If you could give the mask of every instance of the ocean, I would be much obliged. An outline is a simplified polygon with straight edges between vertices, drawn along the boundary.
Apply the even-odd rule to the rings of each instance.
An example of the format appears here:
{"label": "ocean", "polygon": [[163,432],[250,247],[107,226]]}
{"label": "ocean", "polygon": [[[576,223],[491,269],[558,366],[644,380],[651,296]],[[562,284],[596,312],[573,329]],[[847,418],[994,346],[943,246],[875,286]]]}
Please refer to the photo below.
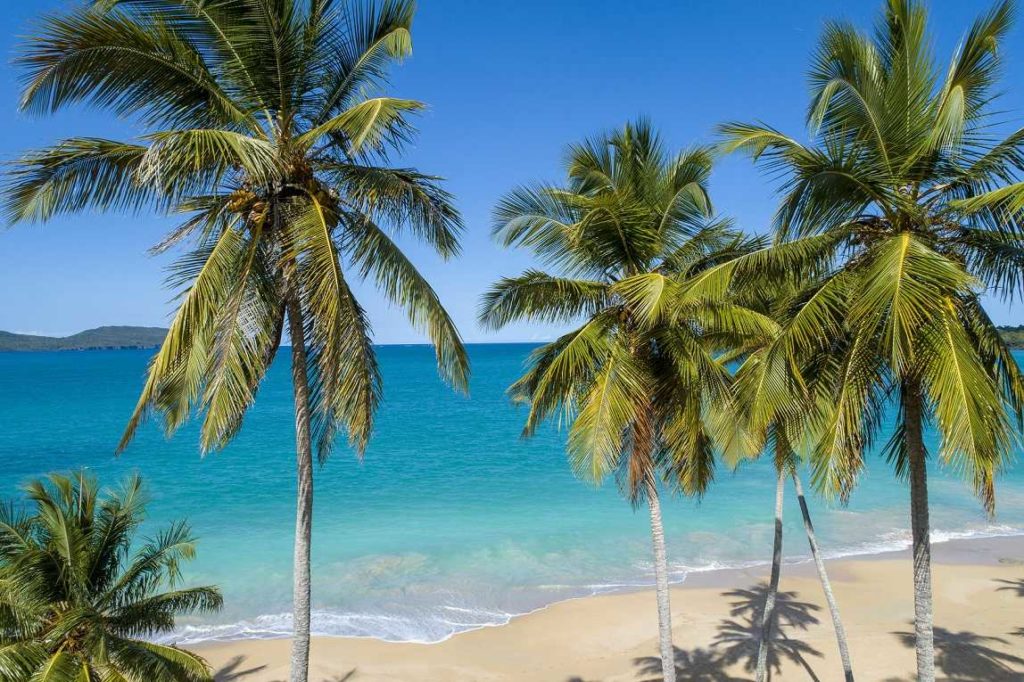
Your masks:
{"label": "ocean", "polygon": [[[343,444],[317,472],[313,550],[313,633],[435,643],[465,630],[505,623],[510,618],[568,598],[653,585],[647,513],[624,502],[612,481],[597,489],[572,477],[563,448],[565,434],[550,426],[528,441],[519,437],[526,410],[509,403],[504,390],[517,377],[531,345],[470,345],[473,373],[470,397],[455,394],[437,379],[432,351],[427,346],[383,346],[379,350],[385,385],[374,438],[361,463]],[[151,350],[35,353],[0,353],[0,497],[14,497],[25,482],[49,472],[85,467],[110,486],[133,470],[142,473],[151,497],[145,533],[173,520],[188,518],[199,541],[197,559],[185,568],[188,583],[220,585],[226,608],[216,616],[181,620],[174,642],[286,636],[290,630],[290,572],[294,498],[294,440],[287,352],[273,366],[236,441],[224,451],[201,458],[195,423],[166,439],[157,420],[145,425],[128,451],[117,459],[112,453],[136,400]],[[673,495],[662,502],[669,555],[675,581],[693,572],[765,563],[770,558],[773,522],[774,479],[769,462],[746,463],[736,474],[721,467],[709,494],[700,502]],[[909,546],[908,492],[880,456],[871,456],[865,476],[845,508],[811,497],[812,512],[824,551],[830,556],[874,553]],[[1013,467],[999,480],[997,517],[989,520],[966,484],[934,465],[930,488],[934,540],[1024,533],[1024,466]],[[785,553],[788,561],[807,560],[807,546],[792,488],[787,489]]]}

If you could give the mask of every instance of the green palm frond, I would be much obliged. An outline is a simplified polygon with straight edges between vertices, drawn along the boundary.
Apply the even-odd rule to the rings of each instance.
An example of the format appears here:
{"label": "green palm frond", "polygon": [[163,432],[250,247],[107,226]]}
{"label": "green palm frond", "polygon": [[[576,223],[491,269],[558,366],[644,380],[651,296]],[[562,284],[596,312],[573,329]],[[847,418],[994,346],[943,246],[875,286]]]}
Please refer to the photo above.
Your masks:
{"label": "green palm frond", "polygon": [[951,202],[951,208],[971,214],[987,209],[993,209],[1008,214],[1016,214],[1024,210],[1024,181],[1011,183],[971,197]]}
{"label": "green palm frond", "polygon": [[127,447],[139,425],[154,405],[159,405],[166,418],[168,428],[175,428],[188,416],[190,408],[200,394],[220,307],[226,292],[232,289],[233,277],[247,250],[244,238],[235,229],[226,229],[211,249],[203,249],[183,259],[180,264],[180,278],[189,283],[160,350],[150,363],[146,382],[139,400],[118,446],[118,452]]}
{"label": "green palm frond", "polygon": [[905,231],[878,245],[861,268],[856,297],[849,308],[849,324],[881,335],[881,352],[895,372],[904,375],[912,365],[919,332],[928,321],[942,315],[944,301],[936,296],[936,292],[960,292],[968,290],[973,281],[961,266],[930,249]]}
{"label": "green palm frond", "polygon": [[195,43],[183,38],[175,24],[158,15],[144,22],[118,11],[101,12],[84,8],[76,11],[45,16],[37,30],[38,39],[30,42],[15,62],[25,70],[25,86],[20,107],[33,113],[50,113],[84,101],[112,110],[120,116],[140,115],[148,125],[207,127],[220,125],[243,128],[258,135],[260,130],[247,103],[238,101],[236,93],[217,78]]}
{"label": "green palm frond", "polygon": [[27,153],[6,177],[4,212],[8,223],[45,221],[59,214],[78,212],[89,208],[137,210],[160,203],[161,197],[157,187],[143,183],[139,174],[148,147],[97,138],[71,138],[63,141],[56,146]]}
{"label": "green palm frond", "polygon": [[481,300],[479,318],[481,324],[489,328],[499,328],[518,320],[553,322],[573,320],[601,309],[606,306],[610,296],[609,288],[604,282],[556,277],[537,270],[527,270],[521,276],[505,278],[496,282]]}
{"label": "green palm frond", "polygon": [[143,136],[150,143],[140,165],[140,177],[145,182],[151,182],[159,186],[168,185],[174,178],[191,175],[211,178],[212,183],[220,184],[235,168],[240,168],[252,182],[261,183],[272,182],[280,177],[279,161],[272,145],[263,140],[227,130],[194,128],[186,130],[159,131]]}
{"label": "green palm frond", "polygon": [[615,317],[614,312],[605,311],[592,317],[581,327],[534,351],[529,358],[527,372],[509,388],[509,394],[515,401],[529,404],[530,409],[523,435],[532,435],[538,426],[556,411],[562,408],[567,422],[571,422],[577,409],[576,404],[582,390],[591,384],[594,376],[611,352],[614,341],[611,333],[614,329]]}
{"label": "green palm frond", "polygon": [[784,282],[827,270],[835,258],[835,248],[846,239],[846,235],[837,231],[793,240],[773,246],[766,246],[724,261],[695,274],[682,284],[683,295],[692,298],[708,300],[720,300],[733,292],[748,290],[757,283],[763,281]]}
{"label": "green palm frond", "polygon": [[991,380],[991,375],[964,328],[954,299],[946,299],[945,313],[921,331],[924,350],[922,381],[932,403],[936,426],[942,435],[940,456],[957,471],[973,482],[988,511],[993,514],[995,502],[991,482],[1002,467],[1003,454],[1011,449],[1011,431],[1005,410],[991,408],[1002,403],[999,385]]}
{"label": "green palm frond", "polygon": [[173,632],[177,616],[217,611],[223,602],[218,589],[211,587],[174,588],[180,563],[193,558],[195,542],[187,525],[179,523],[151,540],[139,542],[135,535],[145,513],[145,498],[140,479],[130,476],[116,492],[101,492],[95,480],[81,472],[72,476],[54,475],[26,486],[29,513],[16,517],[7,514],[0,540],[0,675],[9,680],[96,682],[103,680],[151,680],[155,682],[210,682],[211,668],[198,656],[175,647],[149,643],[138,638],[164,635]]}
{"label": "green palm frond", "polygon": [[204,349],[207,356],[206,366],[203,370],[203,390],[199,400],[204,417],[199,442],[204,452],[219,449],[227,445],[241,426],[244,414],[254,401],[257,389],[279,344],[283,304],[270,276],[261,271],[261,237],[265,226],[260,222],[250,227],[250,237],[231,277],[233,286],[227,290],[213,321],[212,339]]}
{"label": "green palm frond", "polygon": [[379,97],[363,101],[304,133],[295,140],[296,144],[306,147],[314,147],[324,136],[333,135],[341,136],[345,141],[345,152],[354,157],[371,152],[381,152],[408,138],[410,126],[405,118],[406,114],[422,110],[425,106],[419,102],[386,97]]}
{"label": "green palm frond", "polygon": [[1005,37],[1012,23],[1013,5],[1007,0],[997,4],[985,15],[976,20],[951,62],[947,76],[936,99],[934,119],[937,123],[932,133],[932,148],[939,148],[945,145],[959,143],[965,131],[974,123],[990,100],[998,69],[997,47]]}
{"label": "green palm frond", "polygon": [[378,166],[344,163],[325,163],[324,168],[350,208],[374,217],[377,222],[388,224],[397,232],[407,230],[430,245],[443,259],[450,259],[460,254],[459,235],[462,230],[461,217],[454,209],[452,196],[439,185],[440,178],[423,174],[413,169],[394,169]]}
{"label": "green palm frond", "polygon": [[404,309],[410,323],[414,328],[425,332],[435,347],[440,375],[461,391],[468,391],[469,361],[458,331],[434,290],[386,233],[371,221],[359,217],[347,222],[348,228],[345,239],[348,247],[347,253],[362,277],[372,279],[380,290],[390,301]]}
{"label": "green palm frond", "polygon": [[814,449],[811,459],[812,479],[817,488],[827,496],[837,496],[844,501],[851,493],[864,466],[864,453],[872,443],[883,413],[883,403],[878,387],[884,383],[886,373],[883,363],[869,339],[859,336],[847,341],[842,350],[818,365],[819,373],[812,395],[814,399],[807,414],[808,428],[813,435]]}
{"label": "green palm frond", "polygon": [[342,9],[337,25],[350,27],[348,31],[336,29],[322,37],[319,53],[326,65],[327,82],[313,119],[319,125],[342,110],[349,108],[360,95],[360,90],[368,85],[380,85],[385,80],[388,68],[394,60],[403,58],[412,52],[411,27],[416,4],[411,0],[387,0],[378,4],[350,4]]}
{"label": "green palm frond", "polygon": [[646,404],[653,389],[643,368],[626,353],[615,351],[596,374],[590,386],[579,398],[579,408],[569,432],[567,445],[570,463],[575,474],[581,478],[598,483],[618,468],[623,449],[624,432],[639,418],[638,407]]}
{"label": "green palm frond", "polygon": [[291,203],[288,207],[289,232],[285,250],[289,260],[301,262],[295,276],[301,284],[303,312],[308,311],[305,340],[310,347],[316,387],[312,409],[319,417],[319,451],[322,459],[330,452],[330,444],[337,425],[345,425],[352,443],[360,453],[366,448],[372,430],[373,414],[379,400],[379,377],[372,356],[366,356],[369,349],[369,329],[364,312],[355,299],[343,273],[338,251],[333,236],[341,218],[333,208],[312,195]]}

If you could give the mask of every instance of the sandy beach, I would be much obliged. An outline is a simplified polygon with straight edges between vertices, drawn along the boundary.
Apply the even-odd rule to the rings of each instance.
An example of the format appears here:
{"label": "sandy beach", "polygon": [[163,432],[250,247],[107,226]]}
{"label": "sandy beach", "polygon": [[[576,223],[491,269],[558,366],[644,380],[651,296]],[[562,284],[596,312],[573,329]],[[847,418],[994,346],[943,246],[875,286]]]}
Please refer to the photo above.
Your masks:
{"label": "sandy beach", "polygon": [[[652,590],[569,600],[512,620],[509,624],[464,633],[438,644],[390,643],[371,639],[315,638],[312,649],[311,682],[411,681],[428,682],[512,680],[564,682],[652,682],[659,680],[654,595]],[[941,679],[997,682],[1024,681],[1024,538],[989,538],[936,544],[934,578],[937,661]],[[694,573],[672,592],[674,635],[681,680],[719,682],[749,680],[756,651],[757,617],[768,568]],[[911,682],[913,678],[911,567],[907,551],[829,561],[830,574],[848,633],[857,680],[864,682]],[[824,682],[842,679],[831,622],[811,564],[785,565],[781,588],[781,631],[773,653],[775,681],[817,680]],[[193,647],[212,663],[219,682],[272,682],[288,680],[288,639],[205,644]]]}

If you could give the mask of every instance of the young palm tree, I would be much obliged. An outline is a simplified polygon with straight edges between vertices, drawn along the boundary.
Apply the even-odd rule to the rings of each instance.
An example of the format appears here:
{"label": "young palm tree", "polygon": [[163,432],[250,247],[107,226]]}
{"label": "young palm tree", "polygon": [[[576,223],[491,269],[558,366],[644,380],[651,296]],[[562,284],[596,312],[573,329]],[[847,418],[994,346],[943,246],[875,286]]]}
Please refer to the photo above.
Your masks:
{"label": "young palm tree", "polygon": [[712,479],[715,424],[709,407],[729,401],[730,374],[715,353],[749,336],[765,337],[771,333],[771,321],[728,302],[693,302],[677,295],[680,281],[744,249],[748,244],[725,225],[713,221],[706,185],[712,164],[708,150],[699,148],[669,156],[648,122],[641,121],[569,148],[566,186],[543,185],[515,190],[501,201],[495,213],[495,235],[503,245],[525,247],[558,274],[534,270],[497,282],[482,302],[480,320],[493,329],[517,320],[564,322],[585,320],[582,326],[533,352],[527,373],[509,389],[514,398],[531,404],[524,433],[530,436],[542,422],[560,411],[570,424],[567,449],[574,473],[595,483],[617,473],[622,492],[633,505],[648,505],[652,532],[663,674],[666,681],[675,680],[666,552],[660,508],[658,478],[669,479],[688,494],[701,495]]}
{"label": "young palm tree", "polygon": [[389,235],[405,229],[446,258],[458,254],[459,217],[435,178],[386,164],[386,152],[398,150],[411,132],[407,116],[423,107],[417,102],[370,94],[384,86],[389,65],[410,51],[411,0],[388,0],[380,4],[284,0],[106,0],[84,9],[45,18],[18,60],[28,73],[21,108],[34,113],[50,112],[84,101],[139,122],[148,132],[132,142],[76,137],[22,157],[9,179],[7,213],[12,221],[45,220],[57,214],[98,208],[181,212],[188,216],[158,249],[190,239],[196,246],[175,265],[170,283],[182,289],[179,307],[163,345],[151,363],[148,378],[119,448],[124,449],[149,411],[161,412],[171,433],[195,410],[203,414],[201,444],[204,451],[224,447],[234,435],[281,343],[286,318],[290,338],[295,410],[298,491],[294,567],[294,639],[292,681],[307,679],[310,612],[310,537],[312,514],[314,441],[321,462],[330,454],[337,431],[346,430],[350,444],[361,454],[368,442],[381,384],[367,317],[350,288],[350,278],[369,279],[435,343],[440,373],[458,388],[467,386],[468,362],[459,335],[435,293]]}
{"label": "young palm tree", "polygon": [[[786,478],[792,479],[797,495],[812,556],[832,619],[846,682],[854,680],[845,632],[813,528],[799,473],[801,459],[798,453],[806,450],[813,437],[809,430],[818,421],[812,417],[827,408],[830,395],[813,396],[814,382],[801,386],[789,380],[790,364],[809,363],[809,358],[795,357],[779,351],[793,350],[784,344],[776,347],[769,343],[756,348],[737,348],[731,355],[743,361],[736,371],[733,385],[735,418],[744,433],[747,450],[730,453],[731,457],[744,459],[770,451],[776,475],[773,548],[770,577],[763,610],[758,655],[755,671],[758,682],[768,678],[769,651],[777,619],[775,609],[782,566],[783,518]],[[787,281],[770,281],[766,287],[762,282],[739,296],[747,305],[770,315],[784,326],[794,303],[798,278],[792,277]],[[813,374],[817,368],[808,368]]]}
{"label": "young palm tree", "polygon": [[830,402],[814,429],[820,436],[813,455],[814,481],[821,489],[846,496],[853,487],[888,397],[900,405],[898,425],[885,450],[898,475],[910,480],[914,572],[916,653],[919,680],[934,680],[930,553],[924,423],[931,419],[940,434],[939,460],[965,475],[991,513],[995,505],[994,479],[1006,462],[1022,416],[1024,385],[1016,364],[979,301],[983,289],[1008,297],[1020,292],[1024,254],[1024,186],[1016,181],[1024,167],[1024,129],[1001,140],[993,140],[992,109],[1000,43],[1010,24],[1013,7],[1005,1],[974,23],[944,74],[933,61],[923,5],[911,0],[891,0],[873,37],[845,24],[827,25],[811,72],[813,98],[808,112],[813,142],[808,146],[763,125],[730,124],[722,127],[728,148],[746,151],[783,177],[783,198],[777,216],[778,245],[708,272],[688,293],[714,296],[722,288],[772,275],[807,273],[808,282],[776,344],[782,356],[794,349],[819,356],[813,373],[793,369],[792,382],[814,376]]}
{"label": "young palm tree", "polygon": [[178,588],[181,563],[195,557],[195,542],[186,523],[176,523],[140,545],[132,541],[144,516],[145,499],[139,477],[129,477],[119,491],[100,494],[95,480],[81,472],[71,477],[52,475],[25,488],[33,509],[30,515],[13,503],[0,506],[0,678],[14,682],[98,682],[110,680],[150,680],[154,682],[195,682],[212,680],[209,667],[201,657],[178,648],[146,641],[153,636],[173,632],[176,616],[220,609],[222,598],[215,587]]}
{"label": "young palm tree", "polygon": [[[797,443],[808,437],[799,433],[800,416],[789,412],[790,406],[775,411],[774,421],[762,432],[767,436],[758,441],[771,449],[776,478],[773,548],[769,584],[763,609],[758,656],[755,671],[756,679],[760,682],[768,677],[769,652],[777,620],[775,608],[781,574],[783,550],[783,519],[785,483],[787,478],[792,480],[798,499],[805,531],[812,557],[833,623],[845,682],[854,680],[847,639],[836,601],[819,547],[799,474],[800,459],[796,451]],[[743,394],[749,391],[753,400],[757,399],[757,385],[771,380],[763,370],[764,357],[750,356],[738,370],[734,388],[741,396],[738,409],[748,414],[758,410],[744,399]],[[790,404],[796,407],[796,414],[807,404],[795,397]],[[748,423],[744,428],[748,434],[755,431]]]}

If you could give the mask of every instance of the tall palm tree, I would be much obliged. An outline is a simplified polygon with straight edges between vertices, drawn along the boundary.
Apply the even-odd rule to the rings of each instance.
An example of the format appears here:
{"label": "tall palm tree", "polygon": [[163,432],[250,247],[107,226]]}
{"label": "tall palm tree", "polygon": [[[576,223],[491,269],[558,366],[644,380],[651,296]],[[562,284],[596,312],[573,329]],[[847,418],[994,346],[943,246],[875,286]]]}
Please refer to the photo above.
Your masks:
{"label": "tall palm tree", "polygon": [[[802,271],[809,279],[776,345],[782,355],[794,348],[819,355],[813,371],[832,409],[822,410],[813,460],[815,485],[845,497],[854,485],[889,398],[899,405],[898,426],[884,450],[900,478],[909,479],[913,546],[916,651],[919,680],[934,680],[934,665],[925,422],[934,422],[940,438],[939,461],[966,476],[990,513],[995,509],[995,478],[1007,460],[1021,422],[1024,387],[1019,370],[980,302],[983,290],[1007,297],[1020,292],[1024,254],[1024,185],[1017,181],[1024,166],[1024,129],[996,140],[992,117],[1000,44],[1011,22],[1012,4],[1003,1],[974,23],[944,73],[934,64],[924,6],[912,0],[889,0],[873,37],[841,22],[826,26],[811,71],[813,96],[808,112],[812,141],[807,145],[763,125],[729,124],[722,127],[728,148],[745,151],[781,175],[783,196],[776,220],[778,245],[711,271],[690,293],[712,296],[721,288],[774,273],[781,278]],[[795,367],[793,382],[805,379]]]}
{"label": "tall palm tree", "polygon": [[750,336],[771,334],[771,321],[728,302],[691,302],[677,295],[680,281],[746,248],[748,244],[724,223],[714,221],[707,189],[712,160],[704,147],[668,155],[650,124],[643,120],[569,148],[564,186],[540,185],[516,189],[503,199],[495,211],[495,236],[505,246],[525,247],[557,274],[534,270],[498,281],[482,300],[480,320],[492,329],[520,320],[569,323],[583,319],[583,325],[532,353],[527,372],[509,389],[512,396],[531,405],[524,432],[530,436],[543,421],[560,411],[570,423],[567,448],[573,471],[583,479],[598,482],[615,473],[624,494],[635,507],[646,502],[650,513],[660,631],[660,650],[664,680],[675,680],[667,565],[658,481],[665,478],[688,494],[701,495],[713,478],[715,428],[713,406],[729,401],[730,374],[715,353]]}
{"label": "tall palm tree", "polygon": [[181,564],[195,557],[195,542],[186,523],[175,523],[141,544],[134,537],[144,517],[145,498],[139,477],[129,477],[119,490],[101,494],[95,480],[80,472],[72,476],[55,475],[30,483],[26,489],[31,511],[13,502],[0,506],[0,678],[14,682],[98,682],[110,680],[151,680],[155,682],[196,682],[212,680],[209,667],[201,657],[179,648],[147,641],[151,636],[173,632],[176,616],[220,609],[223,598],[215,587],[179,588]]}
{"label": "tall palm tree", "polygon": [[381,383],[367,316],[350,287],[351,278],[368,279],[435,343],[439,372],[459,389],[467,386],[468,362],[459,334],[434,291],[391,238],[405,230],[447,259],[458,253],[459,216],[434,177],[387,164],[387,153],[399,150],[412,131],[408,118],[422,104],[380,95],[390,64],[411,51],[412,0],[388,0],[379,4],[317,0],[104,0],[82,9],[44,18],[17,60],[27,73],[22,109],[45,114],[84,101],[138,122],[147,132],[132,142],[77,137],[25,155],[9,177],[6,208],[10,221],[46,220],[57,214],[96,209],[173,212],[188,216],[157,250],[191,239],[195,246],[172,269],[171,284],[182,289],[178,310],[162,347],[152,361],[142,394],[118,449],[125,449],[146,414],[160,412],[170,433],[194,411],[202,413],[201,447],[206,451],[224,447],[236,433],[279,346],[288,320],[295,408],[297,474],[292,681],[305,682],[308,668],[310,609],[310,542],[313,494],[313,449],[324,461],[341,429],[359,455],[368,444]]}

